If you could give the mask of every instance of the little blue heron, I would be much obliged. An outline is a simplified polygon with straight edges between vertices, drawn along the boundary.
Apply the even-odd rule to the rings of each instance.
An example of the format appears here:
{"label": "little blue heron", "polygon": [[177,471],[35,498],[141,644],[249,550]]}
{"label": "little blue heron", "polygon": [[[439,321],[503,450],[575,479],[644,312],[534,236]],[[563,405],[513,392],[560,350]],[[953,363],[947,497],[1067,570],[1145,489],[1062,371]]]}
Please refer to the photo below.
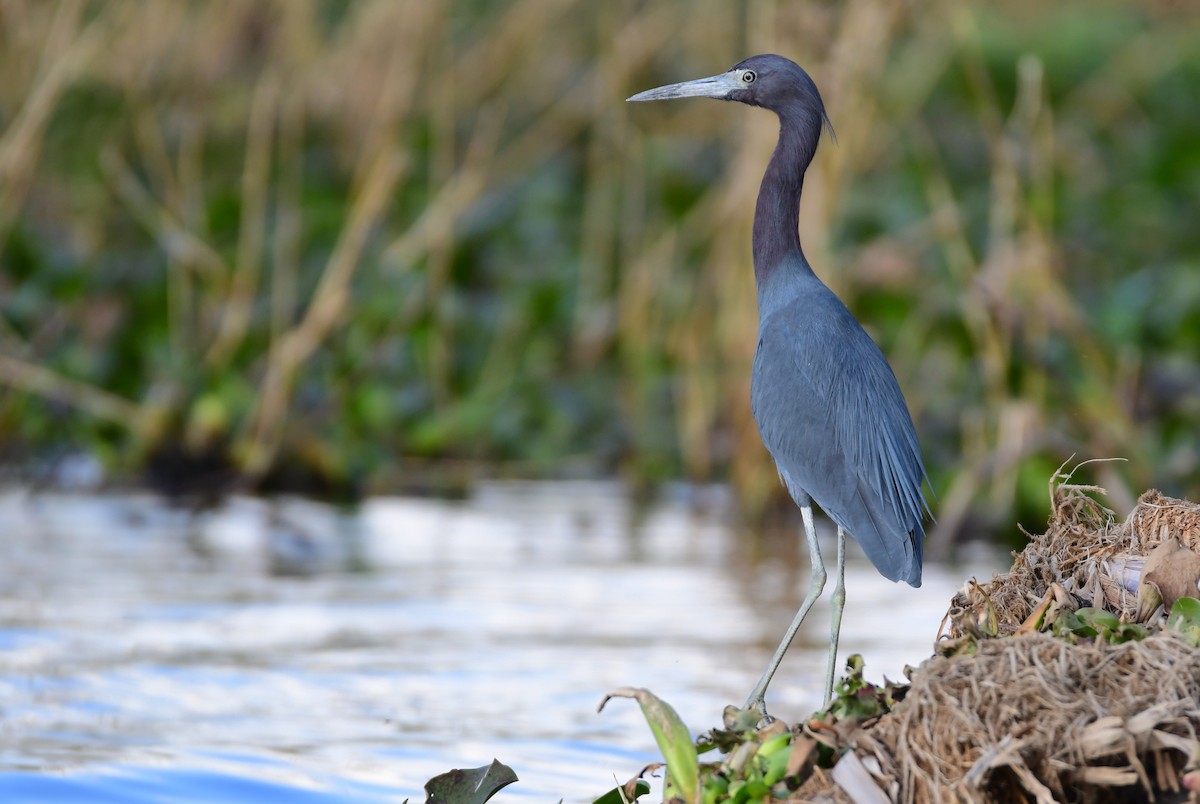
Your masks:
{"label": "little blue heron", "polygon": [[814,528],[812,505],[814,500],[837,525],[836,581],[832,601],[831,637],[824,695],[826,707],[831,698],[844,600],[845,534],[854,535],[878,571],[888,579],[920,586],[922,566],[923,513],[928,511],[921,485],[927,478],[912,420],[896,378],[882,353],[838,297],[819,280],[803,254],[798,231],[799,204],[805,172],[814,156],[823,126],[830,126],[822,100],[812,78],[794,62],[776,55],[756,55],[720,75],[656,88],[634,95],[629,102],[698,97],[735,101],[772,110],[780,120],[780,136],[760,186],[753,227],[752,247],[759,316],[758,338],[751,379],[752,414],[787,490],[800,508],[812,566],[806,597],[745,706],[765,713],[765,693],[772,677],[810,609],[823,590],[827,578]]}

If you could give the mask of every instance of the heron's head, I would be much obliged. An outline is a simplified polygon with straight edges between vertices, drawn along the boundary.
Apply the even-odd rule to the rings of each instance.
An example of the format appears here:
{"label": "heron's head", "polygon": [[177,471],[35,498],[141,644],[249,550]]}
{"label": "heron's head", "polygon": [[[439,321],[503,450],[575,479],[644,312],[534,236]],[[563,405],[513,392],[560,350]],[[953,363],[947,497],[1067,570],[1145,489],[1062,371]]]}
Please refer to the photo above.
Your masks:
{"label": "heron's head", "polygon": [[764,54],[745,59],[726,72],[713,76],[660,87],[639,93],[626,100],[635,102],[693,97],[705,97],[739,102],[772,110],[782,117],[799,115],[829,126],[822,100],[815,84],[806,71],[789,59],[774,54]]}

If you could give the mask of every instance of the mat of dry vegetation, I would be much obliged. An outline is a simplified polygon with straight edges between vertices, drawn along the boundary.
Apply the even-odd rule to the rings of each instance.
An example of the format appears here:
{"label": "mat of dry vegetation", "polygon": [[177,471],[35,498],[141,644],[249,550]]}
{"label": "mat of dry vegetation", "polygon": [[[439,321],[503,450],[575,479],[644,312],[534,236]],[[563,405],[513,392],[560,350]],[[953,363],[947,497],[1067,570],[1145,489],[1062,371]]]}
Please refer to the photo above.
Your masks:
{"label": "mat of dry vegetation", "polygon": [[[1151,555],[1164,543],[1182,551],[1169,561],[1172,571],[1194,574],[1200,545],[1200,505],[1148,491],[1123,523],[1095,499],[1096,487],[1061,485],[1053,490],[1054,508],[1047,532],[1033,537],[1008,572],[983,583],[972,581],[951,602],[937,654],[912,673],[912,685],[892,711],[864,725],[844,741],[852,750],[839,762],[861,767],[892,800],[926,802],[993,801],[1079,802],[1196,800],[1200,779],[1200,662],[1195,623],[1171,623],[1155,598],[1139,610],[1137,592],[1152,568]],[[806,800],[815,795],[835,798],[833,782],[823,775],[798,793]],[[1190,595],[1195,598],[1197,578],[1188,576]]]}

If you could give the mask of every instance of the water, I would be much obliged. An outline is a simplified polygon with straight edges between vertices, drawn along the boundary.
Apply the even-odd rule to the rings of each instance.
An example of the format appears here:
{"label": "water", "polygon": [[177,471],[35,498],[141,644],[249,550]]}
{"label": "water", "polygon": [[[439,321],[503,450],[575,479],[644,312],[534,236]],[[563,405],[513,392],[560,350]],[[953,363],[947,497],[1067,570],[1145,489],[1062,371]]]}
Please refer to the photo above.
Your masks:
{"label": "water", "polygon": [[[6,493],[0,502],[0,801],[422,801],[424,781],[451,768],[483,766],[498,757],[521,777],[495,801],[587,802],[658,758],[652,738],[634,702],[616,699],[599,715],[595,706],[606,691],[625,685],[647,687],[672,704],[695,732],[717,725],[724,704],[742,703],[801,599],[807,572],[791,542],[754,562],[744,557],[720,492],[681,490],[647,511],[638,513],[618,485],[594,483],[484,485],[468,502],[377,498],[351,514],[297,499],[273,505],[237,498],[215,513],[193,518],[145,496],[108,497]],[[928,567],[921,590],[883,581],[854,548],[848,569],[842,656],[864,653],[868,678],[895,677],[927,656],[950,596],[970,575],[990,576],[1002,559],[984,554],[962,567]],[[773,713],[795,721],[818,706],[829,608],[819,603],[767,696]]]}

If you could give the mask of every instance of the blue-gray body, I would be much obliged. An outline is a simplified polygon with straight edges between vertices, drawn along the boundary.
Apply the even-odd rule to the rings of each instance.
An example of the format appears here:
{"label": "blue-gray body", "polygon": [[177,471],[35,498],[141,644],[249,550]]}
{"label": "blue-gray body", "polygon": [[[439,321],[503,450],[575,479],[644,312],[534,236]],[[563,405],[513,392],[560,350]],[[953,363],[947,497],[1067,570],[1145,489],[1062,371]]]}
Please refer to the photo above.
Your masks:
{"label": "blue-gray body", "polygon": [[760,322],[751,385],[752,411],[762,437],[792,498],[802,507],[812,499],[839,525],[857,540],[872,563],[887,579],[921,585],[924,500],[921,491],[925,473],[913,424],[896,379],[883,354],[836,295],[815,276],[801,255],[795,253],[761,274],[758,290]]}

